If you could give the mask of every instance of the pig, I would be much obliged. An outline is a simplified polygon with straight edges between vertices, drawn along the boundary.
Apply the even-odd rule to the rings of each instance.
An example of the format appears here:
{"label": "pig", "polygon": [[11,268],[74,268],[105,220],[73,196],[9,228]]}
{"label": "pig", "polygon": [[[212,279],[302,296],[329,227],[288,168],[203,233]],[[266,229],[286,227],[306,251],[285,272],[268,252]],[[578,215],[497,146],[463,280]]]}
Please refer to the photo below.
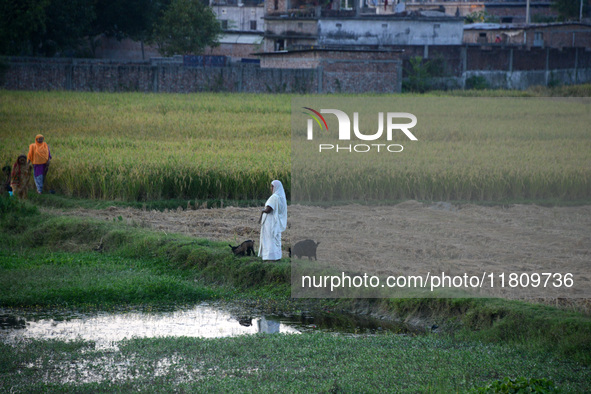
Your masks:
{"label": "pig", "polygon": [[289,247],[289,257],[291,258],[293,253],[294,257],[300,258],[306,256],[311,260],[312,256],[317,261],[316,251],[318,246],[321,242],[317,242],[317,243],[310,239],[305,239],[307,240],[300,241],[293,245],[293,249]]}

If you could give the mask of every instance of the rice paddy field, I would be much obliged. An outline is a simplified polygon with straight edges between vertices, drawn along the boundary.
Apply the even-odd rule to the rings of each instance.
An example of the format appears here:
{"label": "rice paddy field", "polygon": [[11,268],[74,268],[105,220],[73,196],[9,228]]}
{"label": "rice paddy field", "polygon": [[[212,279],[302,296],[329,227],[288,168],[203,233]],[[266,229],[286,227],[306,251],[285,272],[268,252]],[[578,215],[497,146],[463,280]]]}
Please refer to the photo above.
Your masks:
{"label": "rice paddy field", "polygon": [[[385,298],[381,299],[296,300],[290,296],[291,261],[265,262],[256,257],[235,257],[227,245],[246,238],[258,239],[257,208],[240,206],[194,210],[177,209],[177,200],[257,200],[268,197],[270,180],[281,179],[293,204],[293,173],[313,181],[297,191],[299,201],[331,201],[345,194],[354,199],[409,200],[395,207],[369,207],[366,217],[397,233],[383,245],[357,238],[358,261],[367,260],[368,251],[396,251],[396,261],[407,272],[419,261],[453,266],[461,259],[495,265],[498,252],[510,262],[538,264],[544,256],[563,269],[574,255],[584,271],[589,254],[588,217],[591,188],[590,86],[562,92],[543,91],[380,96],[378,100],[411,103],[422,123],[417,132],[420,144],[405,143],[404,156],[380,157],[379,172],[355,173],[338,161],[328,161],[338,178],[318,170],[312,161],[293,162],[291,120],[294,95],[89,93],[0,91],[0,165],[11,165],[19,154],[25,154],[37,133],[44,134],[54,156],[46,185],[55,195],[30,193],[28,202],[0,195],[0,335],[14,322],[18,332],[27,324],[20,315],[80,312],[93,316],[109,312],[225,302],[235,303],[251,316],[290,313],[302,315],[315,308],[329,315],[341,312],[403,322],[420,331],[417,335],[394,332],[363,334],[321,332],[312,325],[298,335],[265,333],[227,338],[177,337],[132,337],[116,342],[116,348],[101,348],[96,340],[49,338],[0,341],[0,392],[331,392],[496,392],[510,388],[548,392],[585,392],[589,390],[591,335],[588,299],[551,299],[526,302],[484,298],[426,299]],[[305,211],[293,224],[320,225],[330,213],[344,208],[292,204],[289,215]],[[365,230],[358,220],[353,228],[334,223],[322,236],[322,245],[337,242],[341,230],[355,235]],[[577,206],[546,208],[515,201]],[[441,204],[441,199],[460,203]]]}
{"label": "rice paddy field", "polygon": [[[26,153],[36,134],[44,134],[53,155],[52,165],[48,178],[48,187],[63,195],[94,199],[132,201],[148,201],[162,199],[212,199],[253,200],[267,197],[269,181],[282,179],[290,199],[292,166],[291,157],[291,102],[293,95],[237,95],[204,93],[184,95],[160,95],[132,93],[24,92],[1,91],[0,96],[0,164],[11,165],[19,154]],[[372,189],[372,185],[388,183],[387,199],[492,201],[511,200],[549,200],[572,201],[587,200],[591,193],[591,134],[587,131],[591,120],[591,101],[587,98],[430,97],[426,99],[413,96],[383,96],[378,100],[390,100],[394,103],[410,101],[426,128],[420,129],[420,144],[405,144],[404,160],[397,158],[368,177],[341,169],[349,197],[363,199],[365,191]],[[301,199],[324,200],[343,193],[332,179],[319,179],[315,168],[300,166],[293,170],[321,186],[312,195],[306,188]],[[375,194],[370,198],[383,199],[385,194]]]}
{"label": "rice paddy field", "polygon": [[276,178],[285,180],[289,187],[290,151],[289,97],[284,96],[178,95],[110,94],[86,94],[59,92],[5,92],[0,92],[0,162],[3,166],[13,163],[19,154],[26,154],[36,134],[41,133],[46,136],[53,158],[47,186],[62,194],[87,198],[134,201],[175,198],[213,198],[254,199],[268,194],[268,181]]}
{"label": "rice paddy field", "polygon": [[[336,131],[324,133],[317,131],[313,141],[298,138],[298,123],[294,122],[292,153],[292,200],[299,201],[423,200],[430,201],[514,201],[550,199],[568,201],[586,199],[591,193],[591,136],[588,129],[591,119],[591,100],[586,98],[514,97],[476,97],[393,96],[357,98],[326,97],[296,101],[318,108],[338,108],[348,114],[359,113],[358,127],[365,136],[376,133],[376,113],[400,112],[413,114],[419,121],[410,131],[417,140],[413,142],[399,130],[393,129],[390,142],[383,136],[378,140],[361,140],[352,136],[350,140],[336,139]],[[341,130],[334,115],[326,114],[328,130]],[[320,151],[320,146],[339,146],[341,151],[331,148]],[[408,124],[408,119],[395,119],[394,123]],[[382,143],[381,152],[376,149],[375,143]],[[394,152],[386,151],[387,144],[391,147]]]}

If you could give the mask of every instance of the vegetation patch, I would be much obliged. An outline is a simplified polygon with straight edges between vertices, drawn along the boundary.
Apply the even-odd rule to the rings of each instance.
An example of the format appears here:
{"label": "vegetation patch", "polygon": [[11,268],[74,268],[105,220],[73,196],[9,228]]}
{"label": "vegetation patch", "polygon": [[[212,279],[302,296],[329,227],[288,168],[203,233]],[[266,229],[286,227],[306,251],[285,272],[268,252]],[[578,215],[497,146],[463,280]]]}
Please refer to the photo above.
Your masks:
{"label": "vegetation patch", "polygon": [[[32,137],[42,129],[54,157],[45,188],[64,196],[146,203],[174,199],[182,207],[213,201],[252,201],[266,199],[271,179],[282,179],[289,200],[291,191],[291,170],[290,101],[293,95],[263,95],[202,93],[185,95],[149,95],[137,93],[23,92],[1,91],[0,96],[0,132],[4,138],[0,150],[0,164],[10,165],[27,147]],[[388,170],[363,181],[349,198],[364,199],[362,194],[387,178],[389,198],[443,201],[458,200],[478,201],[521,200],[587,200],[591,194],[589,146],[587,101],[579,99],[555,101],[541,97],[589,97],[590,85],[567,87],[539,88],[515,92],[482,90],[435,92],[425,95],[383,95],[384,99],[402,100],[420,116],[420,145],[405,146],[403,161],[389,162]],[[334,181],[322,178],[315,183],[320,189],[315,193],[334,194]],[[314,169],[294,169],[316,180]],[[338,167],[334,176],[354,177]],[[460,108],[471,116],[450,116]],[[564,127],[564,119],[568,119],[570,127]],[[433,100],[444,95],[446,100]]]}
{"label": "vegetation patch", "polygon": [[[276,263],[266,263],[252,257],[235,257],[226,243],[202,240],[176,234],[166,234],[125,225],[118,222],[99,222],[70,217],[56,217],[46,214],[6,214],[1,221],[0,243],[10,246],[0,254],[1,305],[30,307],[40,305],[111,305],[120,304],[150,305],[197,302],[207,299],[233,299],[270,310],[313,308],[380,316],[391,320],[433,322],[443,331],[459,340],[497,342],[525,346],[591,365],[591,317],[539,304],[498,299],[381,299],[365,300],[343,299],[310,301],[290,299],[291,266],[286,258]],[[14,221],[21,223],[18,229],[7,226]]]}
{"label": "vegetation patch", "polygon": [[[566,392],[581,392],[586,390],[591,371],[571,361],[560,359],[521,347],[473,342],[459,342],[437,335],[415,337],[395,335],[345,336],[318,333],[297,335],[256,335],[217,339],[183,338],[135,338],[120,343],[118,352],[95,350],[90,342],[63,343],[52,341],[31,341],[16,347],[0,345],[0,377],[5,385],[19,391],[74,391],[78,392],[117,391],[136,391],[243,392],[247,391],[268,392],[465,392],[489,384],[497,388],[495,381],[508,377],[515,387],[547,388],[546,380],[551,380],[555,386]],[[523,378],[528,382],[526,387],[517,378]],[[49,367],[52,374],[45,373]]]}

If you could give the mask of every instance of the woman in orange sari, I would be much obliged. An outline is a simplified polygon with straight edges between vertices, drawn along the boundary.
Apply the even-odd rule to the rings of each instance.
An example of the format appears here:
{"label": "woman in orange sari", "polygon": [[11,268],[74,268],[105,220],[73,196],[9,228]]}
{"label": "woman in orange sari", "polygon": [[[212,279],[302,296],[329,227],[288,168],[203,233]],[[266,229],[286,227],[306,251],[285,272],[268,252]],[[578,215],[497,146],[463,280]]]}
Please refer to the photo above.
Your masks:
{"label": "woman in orange sari", "polygon": [[44,135],[38,134],[35,138],[35,143],[31,144],[29,148],[28,158],[28,163],[33,165],[34,173],[34,178],[38,193],[41,194],[43,190],[44,181],[47,174],[51,157],[50,151],[48,145],[44,141]]}

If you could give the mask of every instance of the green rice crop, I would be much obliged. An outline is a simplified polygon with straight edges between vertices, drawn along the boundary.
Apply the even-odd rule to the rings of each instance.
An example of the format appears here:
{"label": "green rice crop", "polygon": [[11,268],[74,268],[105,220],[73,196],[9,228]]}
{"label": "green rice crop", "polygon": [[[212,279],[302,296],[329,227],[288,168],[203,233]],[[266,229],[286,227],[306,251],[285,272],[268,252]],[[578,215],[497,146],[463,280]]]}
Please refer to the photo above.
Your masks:
{"label": "green rice crop", "polygon": [[[146,201],[169,199],[215,199],[254,200],[268,197],[270,180],[281,179],[290,199],[295,192],[299,201],[389,199],[493,201],[508,200],[588,200],[591,195],[591,135],[588,131],[591,110],[589,98],[552,99],[548,98],[381,96],[395,103],[403,101],[419,116],[419,128],[428,123],[431,127],[418,132],[419,142],[404,143],[404,152],[381,157],[370,172],[336,160],[329,170],[317,167],[313,160],[299,160],[292,165],[290,107],[292,95],[219,94],[210,93],[172,94],[48,92],[22,92],[0,91],[0,165],[12,164],[18,154],[25,153],[37,133],[44,134],[54,156],[46,185],[62,195],[105,200]],[[292,191],[292,172],[306,181]]]}
{"label": "green rice crop", "polygon": [[[411,112],[419,119],[412,131],[419,141],[410,141],[400,132],[390,141],[337,140],[335,132],[323,135],[320,131],[313,141],[305,139],[305,129],[295,130],[292,142],[292,199],[298,202],[384,200],[504,201],[509,200],[587,200],[591,194],[591,135],[588,129],[591,119],[591,100],[583,98],[447,97],[387,97],[388,108]],[[383,102],[382,98],[357,100],[332,98],[306,102],[312,107],[327,108],[339,108],[347,113],[372,114],[371,122],[360,125],[374,133],[376,120],[372,117]],[[389,153],[383,146],[380,153],[375,147],[365,153],[350,152],[351,147],[359,146],[362,152],[376,142],[398,144],[405,148],[400,153]],[[339,127],[333,115],[326,115],[329,130],[335,130]],[[320,143],[343,148],[339,153],[335,149],[319,152]],[[294,112],[295,125],[304,124]],[[302,106],[297,100],[293,106]]]}
{"label": "green rice crop", "polygon": [[148,200],[174,198],[192,199],[197,198],[255,199],[267,196],[272,179],[280,179],[289,189],[290,156],[289,101],[279,96],[218,95],[214,94],[184,95],[110,94],[54,92],[5,92],[0,92],[0,162],[3,166],[14,162],[19,153],[26,154],[36,134],[41,133],[45,136],[53,157],[48,178],[48,187],[66,195],[97,199],[126,200]]}

